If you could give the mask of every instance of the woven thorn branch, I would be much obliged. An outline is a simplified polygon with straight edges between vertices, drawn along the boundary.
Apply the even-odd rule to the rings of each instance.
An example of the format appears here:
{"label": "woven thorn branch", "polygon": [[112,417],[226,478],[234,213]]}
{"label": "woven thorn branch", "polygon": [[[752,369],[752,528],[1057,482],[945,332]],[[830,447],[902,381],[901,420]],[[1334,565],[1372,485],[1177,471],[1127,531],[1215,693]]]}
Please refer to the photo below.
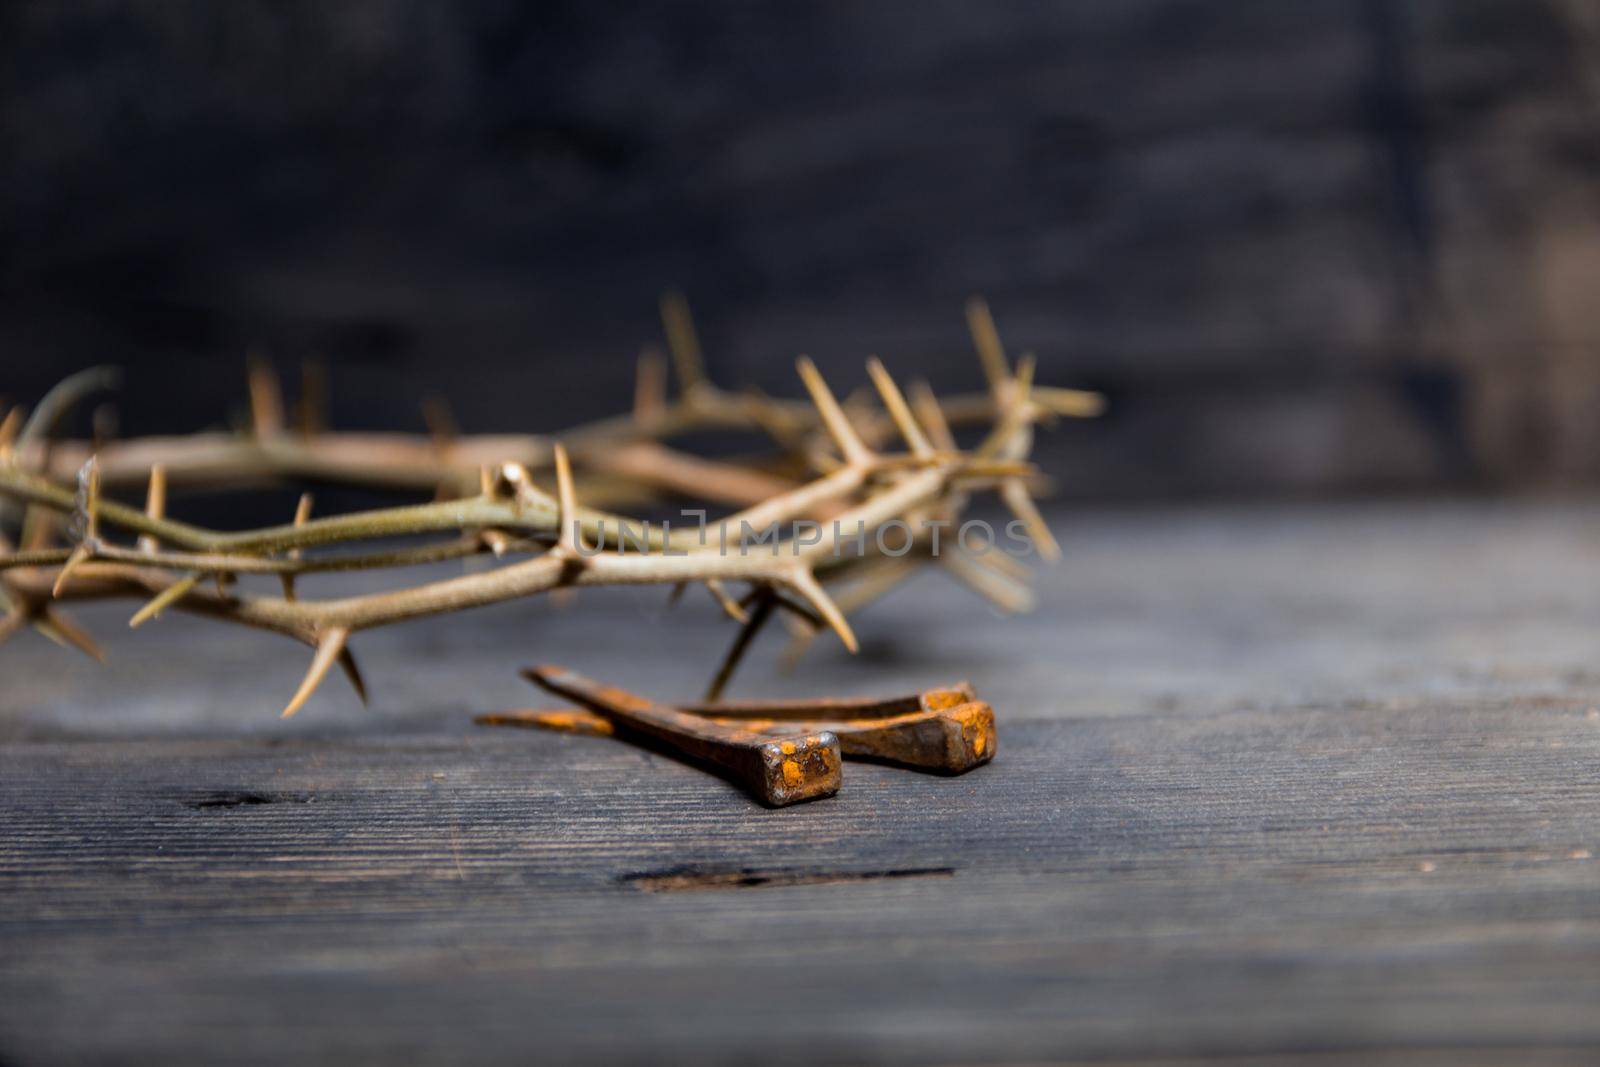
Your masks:
{"label": "woven thorn branch", "polygon": [[[692,323],[681,297],[667,296],[661,310],[679,390],[669,397],[665,359],[651,349],[640,355],[632,413],[573,429],[559,436],[461,436],[441,405],[428,406],[429,435],[333,433],[322,427],[326,388],[319,372],[306,373],[296,427],[289,427],[277,374],[263,360],[250,361],[250,432],[112,441],[57,441],[52,431],[69,408],[113,380],[103,368],[64,379],[29,415],[13,407],[0,423],[0,521],[21,516],[16,541],[0,529],[0,642],[26,627],[103,660],[99,646],[60,606],[65,601],[133,597],[144,601],[128,622],[136,628],[171,609],[284,634],[315,649],[310,667],[282,715],[294,715],[337,664],[364,701],[367,689],[350,648],[352,634],[379,626],[572,588],[635,584],[700,585],[740,628],[712,680],[707,699],[718,697],[758,632],[776,615],[791,620],[791,662],[825,628],[853,652],[858,645],[848,617],[932,563],[1006,612],[1025,610],[1033,603],[1026,566],[998,552],[934,551],[925,531],[957,523],[974,490],[993,490],[1024,526],[1042,558],[1054,560],[1060,551],[1031,495],[1039,476],[1028,460],[1035,425],[1047,419],[1098,415],[1104,402],[1096,393],[1036,386],[1031,354],[1010,365],[986,304],[969,301],[967,317],[987,383],[986,392],[941,403],[923,381],[906,396],[876,357],[866,365],[877,403],[860,394],[841,404],[809,358],[797,360],[806,401],[725,391],[708,380]],[[305,480],[434,492],[434,501],[313,518],[311,495],[302,495],[291,523],[252,530],[218,532],[167,517],[169,488],[208,486],[235,488]],[[332,571],[388,570],[473,557],[493,561],[493,568],[341,599],[301,597],[300,580]],[[709,543],[702,531],[661,529],[579,502],[580,497],[613,506],[684,494],[738,509],[718,521],[734,537]],[[773,442],[778,453],[747,464],[705,459],[672,448],[670,438],[709,427],[755,431]],[[751,545],[747,535],[802,520],[821,525],[820,536]],[[871,533],[898,519],[913,533],[906,554],[873,551]],[[951,427],[979,423],[990,427],[976,447],[962,451]],[[143,508],[116,502],[106,489],[139,483],[146,489]],[[281,586],[276,596],[242,591],[242,579],[272,574]],[[838,551],[845,539],[862,547],[853,555]]]}

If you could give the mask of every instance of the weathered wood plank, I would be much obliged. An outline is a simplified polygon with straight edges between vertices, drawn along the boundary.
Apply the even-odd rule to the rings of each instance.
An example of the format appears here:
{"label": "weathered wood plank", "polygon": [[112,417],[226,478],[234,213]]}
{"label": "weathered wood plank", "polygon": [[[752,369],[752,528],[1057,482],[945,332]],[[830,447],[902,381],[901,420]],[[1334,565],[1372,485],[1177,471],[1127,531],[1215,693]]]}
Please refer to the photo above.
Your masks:
{"label": "weathered wood plank", "polygon": [[10,744],[0,749],[0,938],[0,1048],[28,1063],[76,1057],[209,1059],[218,1046],[240,1061],[665,1058],[722,1061],[892,1060],[1418,1051],[1518,1059],[1525,1051],[1578,1061],[1600,1048],[1600,839],[1600,718],[1579,707],[1365,708],[1013,723],[995,765],[954,781],[853,764],[839,798],[789,811],[764,811],[723,782],[669,763],[650,789],[639,788],[649,756],[608,740],[488,731],[385,739]]}

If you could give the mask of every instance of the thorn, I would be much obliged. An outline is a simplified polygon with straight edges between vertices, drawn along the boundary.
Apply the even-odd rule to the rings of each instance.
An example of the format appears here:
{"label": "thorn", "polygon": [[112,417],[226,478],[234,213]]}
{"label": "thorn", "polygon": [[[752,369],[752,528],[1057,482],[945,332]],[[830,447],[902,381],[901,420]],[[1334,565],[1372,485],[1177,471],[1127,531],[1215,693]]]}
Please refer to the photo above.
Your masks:
{"label": "thorn", "polygon": [[52,587],[52,597],[58,598],[73,572],[92,556],[92,548],[90,543],[84,542],[75,547],[66,561],[62,566]]}
{"label": "thorn", "polygon": [[[297,528],[305,525],[311,514],[313,503],[313,496],[309,493],[303,493],[298,500],[292,524]],[[285,600],[292,601],[296,600],[295,580],[296,576],[291,573],[280,573],[279,576]],[[289,560],[298,560],[302,558],[302,551],[298,548],[292,548],[286,553]]]}
{"label": "thorn", "polygon": [[968,478],[1033,478],[1038,476],[1037,468],[1030,462],[1025,460],[993,459],[985,457],[977,457],[960,461],[955,473]]}
{"label": "thorn", "polygon": [[660,298],[660,313],[677,374],[681,395],[686,397],[706,385],[702,354],[688,306],[683,294],[677,291],[669,291]]}
{"label": "thorn", "polygon": [[733,598],[720,580],[712,578],[704,582],[706,588],[728,616],[741,624],[748,623],[749,615]]}
{"label": "thorn", "polygon": [[898,430],[913,454],[919,458],[931,458],[935,452],[918,424],[899,389],[881,362],[875,356],[866,361],[868,372]]}
{"label": "thorn", "polygon": [[494,473],[489,465],[481,465],[479,469],[479,481],[480,495],[486,498],[493,499],[495,495],[494,489],[495,485]]}
{"label": "thorn", "polygon": [[13,452],[16,441],[20,434],[26,413],[23,407],[19,406],[11,409],[0,423],[0,461],[9,460]]}
{"label": "thorn", "polygon": [[1107,406],[1106,397],[1101,393],[1084,390],[1042,386],[1035,386],[1032,391],[1034,401],[1046,410],[1061,417],[1076,418],[1092,418],[1103,414]]}
{"label": "thorn", "polygon": [[578,527],[579,522],[569,459],[565,447],[559,443],[554,445],[553,453],[557,488],[558,514],[558,549],[573,558],[579,558]]}
{"label": "thorn", "polygon": [[1018,362],[1014,379],[1018,395],[1018,402],[1025,402],[1029,400],[1036,369],[1037,357],[1031,350],[1023,353]]}
{"label": "thorn", "polygon": [[740,629],[707,689],[704,699],[707,703],[719,700],[732,675],[747,651],[756,634],[769,618],[776,604],[776,596],[769,590],[765,590],[765,594],[756,600],[752,610]]}
{"label": "thorn", "polygon": [[368,705],[368,694],[366,686],[358,665],[349,647],[344,647],[339,653],[338,662],[347,679],[356,693],[363,706]]}
{"label": "thorn", "polygon": [[479,539],[491,552],[496,559],[502,558],[510,546],[510,539],[504,532],[494,529],[484,529],[479,531]]}
{"label": "thorn", "polygon": [[164,464],[157,463],[152,465],[148,480],[145,510],[147,517],[158,520],[164,519],[167,494],[167,480]]}
{"label": "thorn", "polygon": [[633,419],[637,426],[646,427],[658,422],[665,414],[667,403],[667,384],[665,363],[660,350],[647,346],[640,353],[638,359],[633,411]]}
{"label": "thorn", "polygon": [[863,443],[812,361],[804,355],[797,359],[797,368],[827,430],[848,466],[865,466],[871,463],[873,456]]}
{"label": "thorn", "polygon": [[1007,480],[1000,488],[999,495],[1014,516],[1024,524],[1040,556],[1053,563],[1061,558],[1061,548],[1021,480]]}
{"label": "thorn", "polygon": [[946,453],[958,451],[958,446],[931,385],[924,379],[916,379],[910,386],[912,406],[935,448]]}
{"label": "thorn", "polygon": [[77,649],[102,664],[106,662],[106,656],[86,630],[82,628],[62,612],[51,609],[47,609],[32,620],[33,627],[48,638],[60,645]]}
{"label": "thorn", "polygon": [[31,620],[31,624],[35,630],[60,647],[66,648],[71,647],[65,636],[54,624],[39,616]]}
{"label": "thorn", "polygon": [[[835,603],[843,613],[853,613],[880,599],[921,570],[919,562],[903,557],[887,557],[872,566],[862,578],[840,591]],[[792,639],[780,658],[780,669],[790,672],[796,667],[814,642],[821,628],[796,616],[791,631]]]}
{"label": "thorn", "polygon": [[858,651],[859,646],[856,638],[843,613],[822,588],[808,568],[803,566],[790,573],[785,580],[817,613],[834,631],[848,650],[853,653]]}
{"label": "thorn", "polygon": [[311,665],[297,692],[279,717],[286,718],[295,714],[314,692],[343,652],[349,633],[348,628],[336,627],[325,631],[318,641]]}
{"label": "thorn", "polygon": [[666,606],[670,608],[676,605],[681,599],[689,584],[687,581],[680,581],[673,584],[669,593]]}
{"label": "thorn", "polygon": [[169,606],[181,599],[196,587],[206,577],[200,572],[193,572],[175,581],[153,597],[131,617],[128,624],[130,628],[137,628],[147,621],[158,616]]}
{"label": "thorn", "polygon": [[258,354],[251,354],[247,360],[248,383],[253,433],[259,441],[280,435],[284,427],[284,410],[280,380],[270,362]]}
{"label": "thorn", "polygon": [[[167,482],[164,464],[157,463],[151,466],[148,482],[145,509],[146,516],[152,519],[159,520],[164,518],[167,493]],[[140,551],[152,553],[159,549],[159,539],[153,535],[143,534],[138,539],[137,545]]]}
{"label": "thorn", "polygon": [[992,395],[997,401],[1001,399],[1011,375],[992,315],[986,301],[975,295],[967,301],[966,315],[970,332],[978,352],[981,364]]}

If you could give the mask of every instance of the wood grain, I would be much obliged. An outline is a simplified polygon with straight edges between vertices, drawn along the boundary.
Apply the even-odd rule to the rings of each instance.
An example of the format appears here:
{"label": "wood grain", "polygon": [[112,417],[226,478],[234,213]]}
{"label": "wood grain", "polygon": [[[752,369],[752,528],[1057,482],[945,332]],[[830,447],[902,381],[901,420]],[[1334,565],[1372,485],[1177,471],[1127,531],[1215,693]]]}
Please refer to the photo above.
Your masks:
{"label": "wood grain", "polygon": [[274,744],[263,740],[15,744],[0,749],[3,1047],[23,1063],[93,1059],[376,1060],[598,1061],[619,1057],[786,1063],[827,1059],[903,1061],[1476,1049],[1485,1056],[1567,1050],[1575,1061],[1600,1051],[1600,839],[1600,720],[1581,709],[1439,707],[1394,714],[1377,709],[1017,723],[995,765],[955,781],[853,765],[840,797],[792,811],[767,812],[721,781],[673,764],[657,768],[650,791],[634,789],[651,757],[603,739],[506,732]]}

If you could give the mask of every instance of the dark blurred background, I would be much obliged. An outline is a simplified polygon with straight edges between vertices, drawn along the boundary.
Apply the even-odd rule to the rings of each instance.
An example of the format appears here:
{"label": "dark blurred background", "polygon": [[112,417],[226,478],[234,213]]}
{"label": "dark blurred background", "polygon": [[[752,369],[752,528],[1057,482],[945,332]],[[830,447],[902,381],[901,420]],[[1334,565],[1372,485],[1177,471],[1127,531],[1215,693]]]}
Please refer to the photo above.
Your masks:
{"label": "dark blurred background", "polygon": [[965,296],[987,294],[1011,349],[1036,348],[1044,382],[1101,387],[1114,401],[1108,418],[1058,430],[1044,457],[1064,493],[1083,497],[1484,489],[1582,485],[1600,477],[1600,127],[1600,4],[1577,0],[972,3],[288,3],[155,0],[147,3],[6,3],[0,14],[0,394],[31,401],[66,371],[109,360],[130,370],[119,408],[124,433],[199,429],[242,407],[245,351],[269,352],[291,382],[304,358],[328,364],[338,426],[422,430],[421,395],[447,396],[465,430],[547,430],[626,407],[637,348],[658,338],[656,295],[674,285],[688,293],[717,379],[793,393],[792,356],[809,351],[841,389],[858,384],[867,353],[951,391],[979,385],[961,314]]}

